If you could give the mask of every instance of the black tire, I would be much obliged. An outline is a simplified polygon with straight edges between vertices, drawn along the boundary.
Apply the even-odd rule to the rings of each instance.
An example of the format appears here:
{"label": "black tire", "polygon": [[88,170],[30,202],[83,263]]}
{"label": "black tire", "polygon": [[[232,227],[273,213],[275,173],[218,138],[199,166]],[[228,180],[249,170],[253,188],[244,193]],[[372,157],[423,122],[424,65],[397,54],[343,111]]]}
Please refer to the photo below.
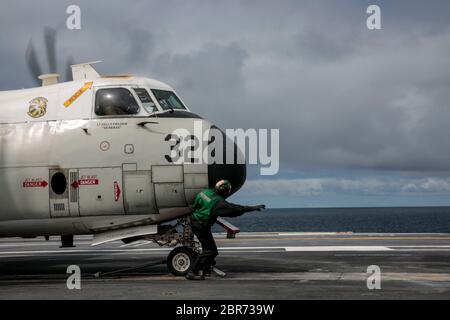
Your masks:
{"label": "black tire", "polygon": [[192,264],[197,256],[195,252],[191,249],[187,247],[177,247],[168,254],[167,261],[167,266],[169,270],[173,275],[178,276],[185,276],[188,272],[189,268]]}

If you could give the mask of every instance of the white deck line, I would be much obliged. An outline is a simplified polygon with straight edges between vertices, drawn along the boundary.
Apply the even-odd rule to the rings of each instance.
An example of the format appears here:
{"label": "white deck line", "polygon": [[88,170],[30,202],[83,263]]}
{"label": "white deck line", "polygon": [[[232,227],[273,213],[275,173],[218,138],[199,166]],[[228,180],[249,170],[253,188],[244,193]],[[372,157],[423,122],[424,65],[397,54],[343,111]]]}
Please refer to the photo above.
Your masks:
{"label": "white deck line", "polygon": [[[249,247],[219,247],[218,249],[222,251],[242,251],[255,250],[253,251],[262,250],[284,250],[288,252],[305,251],[319,252],[324,251],[387,251],[396,250],[383,246],[311,246],[305,247],[287,246],[289,247],[281,246],[271,246]],[[0,252],[0,255],[27,254],[33,255],[46,254],[65,254],[72,253],[76,254],[85,253],[94,253],[98,254],[103,253],[119,253],[124,252],[124,253],[153,252],[169,251],[174,248],[157,248],[135,249],[81,249],[59,250],[14,251]]]}
{"label": "white deck line", "polygon": [[346,251],[344,252],[351,251],[365,252],[382,251],[389,251],[396,250],[383,246],[309,246],[307,247],[286,247],[286,251],[291,252],[337,252]]}
{"label": "white deck line", "polygon": [[354,233],[350,232],[281,232],[283,233],[278,233],[278,236],[316,236],[335,235],[354,235]]}

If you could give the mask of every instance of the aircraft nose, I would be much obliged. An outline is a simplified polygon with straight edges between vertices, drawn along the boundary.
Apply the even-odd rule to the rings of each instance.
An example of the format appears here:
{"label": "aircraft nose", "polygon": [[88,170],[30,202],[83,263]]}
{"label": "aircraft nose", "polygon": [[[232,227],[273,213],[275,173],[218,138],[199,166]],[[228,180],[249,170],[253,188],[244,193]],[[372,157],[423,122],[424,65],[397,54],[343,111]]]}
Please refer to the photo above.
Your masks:
{"label": "aircraft nose", "polygon": [[[238,158],[244,159],[242,152],[236,144],[237,143],[233,143],[234,147],[234,150],[227,150],[226,146],[229,144],[225,143],[223,144],[223,163],[217,164],[218,163],[208,164],[208,173],[209,187],[213,188],[217,182],[224,179],[230,181],[232,188],[232,194],[238,191],[244,184],[246,180],[246,166],[245,161],[238,162]],[[227,155],[228,152],[233,152],[234,156],[234,161],[231,163],[226,163]],[[216,127],[212,127],[215,129],[219,129],[222,134],[224,142],[229,139],[222,130],[221,130]],[[238,157],[239,154],[242,157]]]}

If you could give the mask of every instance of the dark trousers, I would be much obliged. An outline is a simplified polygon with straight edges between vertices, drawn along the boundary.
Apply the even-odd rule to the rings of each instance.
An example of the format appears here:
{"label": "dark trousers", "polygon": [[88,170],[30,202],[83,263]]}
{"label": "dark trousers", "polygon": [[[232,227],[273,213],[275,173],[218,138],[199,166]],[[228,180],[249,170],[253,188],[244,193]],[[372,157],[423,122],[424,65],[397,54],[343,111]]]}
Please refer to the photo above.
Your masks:
{"label": "dark trousers", "polygon": [[218,250],[211,231],[211,227],[207,227],[196,221],[193,218],[191,221],[191,227],[193,232],[196,236],[200,242],[202,247],[202,252],[196,259],[191,267],[192,271],[197,274],[199,270],[204,270],[211,266],[215,266],[215,259],[218,254]]}

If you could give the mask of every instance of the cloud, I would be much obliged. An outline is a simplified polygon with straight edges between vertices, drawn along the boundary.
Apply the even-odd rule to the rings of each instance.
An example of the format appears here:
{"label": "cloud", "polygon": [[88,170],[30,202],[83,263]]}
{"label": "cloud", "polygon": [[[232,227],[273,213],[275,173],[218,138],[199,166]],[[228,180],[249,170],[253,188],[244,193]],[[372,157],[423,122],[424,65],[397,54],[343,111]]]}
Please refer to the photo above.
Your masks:
{"label": "cloud", "polygon": [[351,179],[341,178],[319,178],[297,179],[254,180],[248,180],[242,191],[247,197],[257,196],[262,198],[274,196],[311,197],[320,196],[330,194],[359,195],[404,195],[427,194],[442,194],[450,195],[450,178],[427,177],[418,179],[397,179],[386,177],[379,177],[375,178],[355,178]]}
{"label": "cloud", "polygon": [[136,29],[138,30],[127,30],[127,40],[124,45],[128,48],[127,53],[125,56],[125,61],[130,61],[133,65],[141,67],[148,64],[148,59],[149,59],[154,47],[154,43],[152,33],[147,30]]}
{"label": "cloud", "polygon": [[242,95],[244,87],[242,70],[248,53],[238,45],[234,43],[220,45],[213,43],[207,43],[199,49],[187,54],[173,54],[166,52],[156,57],[153,66],[154,71],[169,81],[176,87],[185,92],[187,97],[196,105],[206,106],[213,103],[215,109],[220,110],[224,107],[229,106],[232,100],[234,95]]}
{"label": "cloud", "polygon": [[43,1],[37,2],[6,0],[3,5],[0,29],[13,31],[0,34],[2,70],[0,74],[0,89],[22,88],[33,85],[25,66],[24,53],[30,36],[36,42],[42,62],[45,57],[40,41],[43,27],[47,25],[59,28],[58,47],[60,71],[64,70],[65,56],[74,55],[76,62],[104,60],[98,69],[107,74],[132,72],[163,80],[174,86],[193,111],[225,128],[280,128],[282,166],[299,170],[329,168],[432,171],[441,170],[450,171],[450,104],[450,58],[450,22],[446,14],[450,6],[448,1],[435,1],[433,5],[420,1],[396,2],[380,1],[383,20],[383,31],[368,31],[365,26],[367,1],[235,1],[218,2],[192,1],[135,1],[132,6],[121,1],[79,1],[82,11],[82,30],[72,32],[64,29],[66,2]]}

